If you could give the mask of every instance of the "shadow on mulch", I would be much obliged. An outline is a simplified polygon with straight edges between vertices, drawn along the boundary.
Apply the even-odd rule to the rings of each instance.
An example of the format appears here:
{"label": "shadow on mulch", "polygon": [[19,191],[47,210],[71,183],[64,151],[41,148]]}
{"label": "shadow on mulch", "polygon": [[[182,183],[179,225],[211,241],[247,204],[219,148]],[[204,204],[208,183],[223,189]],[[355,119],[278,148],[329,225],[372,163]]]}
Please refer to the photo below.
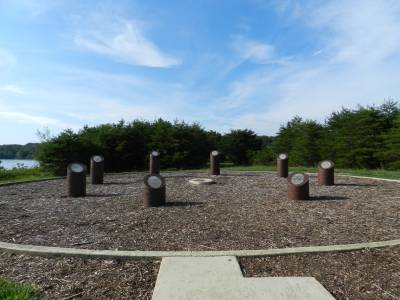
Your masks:
{"label": "shadow on mulch", "polygon": [[206,177],[209,175],[206,173],[200,173],[196,175],[164,175],[166,176],[161,175],[162,177],[166,179],[179,178],[192,178],[190,177],[197,178],[202,177]]}
{"label": "shadow on mulch", "polygon": [[345,183],[341,183],[333,185],[336,186],[347,186],[362,187],[373,187],[378,185],[374,184],[361,184]]}
{"label": "shadow on mulch", "polygon": [[129,185],[134,183],[133,181],[131,182],[106,182],[102,184],[104,185]]}
{"label": "shadow on mulch", "polygon": [[218,176],[225,177],[257,177],[266,175],[262,173],[258,174],[239,174],[234,173],[230,174],[221,174],[217,176],[218,178]]}
{"label": "shadow on mulch", "polygon": [[170,202],[166,202],[166,206],[182,207],[199,206],[203,205],[205,203],[203,202],[182,202],[172,201]]}
{"label": "shadow on mulch", "polygon": [[345,200],[349,200],[351,198],[339,196],[310,196],[309,200],[304,200],[307,201],[330,201],[328,200],[334,201],[341,200],[341,201]]}
{"label": "shadow on mulch", "polygon": [[94,198],[101,197],[109,197],[122,196],[127,195],[122,193],[114,194],[107,194],[99,193],[97,194],[88,194],[85,196],[90,198],[90,197]]}

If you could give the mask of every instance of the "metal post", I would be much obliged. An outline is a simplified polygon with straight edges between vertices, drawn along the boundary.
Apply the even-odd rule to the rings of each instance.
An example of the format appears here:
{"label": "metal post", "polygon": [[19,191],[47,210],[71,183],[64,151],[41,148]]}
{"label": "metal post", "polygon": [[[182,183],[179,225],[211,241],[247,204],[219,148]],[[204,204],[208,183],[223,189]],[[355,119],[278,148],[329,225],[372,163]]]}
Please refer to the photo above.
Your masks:
{"label": "metal post", "polygon": [[309,198],[309,176],[303,173],[294,173],[288,176],[288,198],[292,200],[308,200]]}
{"label": "metal post", "polygon": [[210,175],[220,175],[220,171],[219,156],[219,152],[216,150],[212,150],[210,154]]}
{"label": "metal post", "polygon": [[73,197],[82,197],[86,196],[86,169],[87,169],[85,165],[80,163],[72,163],[68,165],[67,170],[68,193],[68,196]]}
{"label": "metal post", "polygon": [[104,157],[100,155],[94,155],[91,159],[91,169],[90,167],[91,183],[94,184],[103,184],[104,178]]}
{"label": "metal post", "polygon": [[150,174],[144,177],[144,181],[145,185],[144,194],[144,207],[151,207],[164,206],[166,203],[166,187],[164,178],[157,174]]}
{"label": "metal post", "polygon": [[282,177],[287,178],[288,176],[288,155],[284,153],[282,153],[278,155],[277,160],[277,173],[278,177]]}
{"label": "metal post", "polygon": [[154,150],[150,153],[150,157],[149,170],[150,174],[160,174],[160,169],[159,152]]}
{"label": "metal post", "polygon": [[334,164],[331,160],[325,160],[318,163],[318,181],[319,185],[329,186],[334,185]]}

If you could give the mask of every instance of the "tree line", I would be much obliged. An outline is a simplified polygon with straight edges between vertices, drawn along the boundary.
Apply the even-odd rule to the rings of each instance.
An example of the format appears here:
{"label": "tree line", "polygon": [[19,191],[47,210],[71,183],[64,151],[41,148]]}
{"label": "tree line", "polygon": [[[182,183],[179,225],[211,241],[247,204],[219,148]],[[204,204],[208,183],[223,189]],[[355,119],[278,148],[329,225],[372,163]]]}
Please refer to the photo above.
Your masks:
{"label": "tree line", "polygon": [[12,145],[0,145],[0,159],[32,159],[35,157],[38,145],[37,143],[29,143],[25,145],[10,144]]}
{"label": "tree line", "polygon": [[377,107],[373,106],[366,107],[360,106],[355,109],[347,109],[343,108],[339,111],[331,113],[322,125],[314,120],[304,120],[299,117],[295,117],[279,128],[278,135],[271,140],[270,144],[256,154],[253,161],[257,163],[270,163],[275,159],[276,153],[285,152],[289,154],[290,165],[307,166],[315,166],[321,159],[329,159],[334,161],[337,166],[345,168],[363,168],[372,169],[376,168],[393,169],[400,169],[400,112],[398,104],[390,100]]}
{"label": "tree line", "polygon": [[360,106],[355,109],[342,109],[331,114],[322,124],[314,120],[304,120],[300,117],[295,117],[282,126],[275,137],[259,136],[249,129],[233,130],[225,134],[206,130],[198,123],[190,124],[179,121],[171,122],[160,119],[152,122],[139,120],[131,122],[121,121],[115,124],[107,124],[91,127],[86,126],[77,132],[66,130],[55,137],[45,137],[38,150],[37,158],[45,169],[63,175],[69,162],[78,161],[88,164],[93,154],[102,154],[106,160],[106,171],[111,172],[143,170],[147,167],[149,152],[154,149],[159,151],[162,168],[192,169],[207,166],[210,150],[218,149],[222,155],[222,161],[239,165],[256,164],[274,164],[278,153],[287,152],[291,165],[308,166],[315,166],[320,159],[332,159],[338,167],[355,168],[375,168],[400,169],[400,112],[397,102],[388,101],[380,106],[364,107]]}

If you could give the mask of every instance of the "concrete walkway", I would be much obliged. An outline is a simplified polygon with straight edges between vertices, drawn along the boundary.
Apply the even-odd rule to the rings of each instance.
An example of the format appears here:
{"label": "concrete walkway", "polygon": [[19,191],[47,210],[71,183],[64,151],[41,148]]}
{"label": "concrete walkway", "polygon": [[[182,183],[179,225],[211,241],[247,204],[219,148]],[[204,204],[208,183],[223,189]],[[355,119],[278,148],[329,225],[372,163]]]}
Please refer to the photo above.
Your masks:
{"label": "concrete walkway", "polygon": [[237,260],[234,256],[225,256],[223,257],[171,257],[163,258],[160,268],[155,288],[153,294],[153,300],[244,300],[314,300],[330,300],[334,299],[330,293],[313,277],[290,277],[248,278],[243,277],[240,267]]}

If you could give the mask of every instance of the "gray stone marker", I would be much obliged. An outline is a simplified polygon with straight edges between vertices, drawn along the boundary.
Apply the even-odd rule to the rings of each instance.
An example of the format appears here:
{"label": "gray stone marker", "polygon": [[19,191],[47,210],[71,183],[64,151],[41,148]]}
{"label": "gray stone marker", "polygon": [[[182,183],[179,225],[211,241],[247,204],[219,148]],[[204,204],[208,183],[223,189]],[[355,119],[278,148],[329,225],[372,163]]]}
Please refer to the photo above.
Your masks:
{"label": "gray stone marker", "polygon": [[288,198],[292,200],[308,200],[309,198],[309,176],[303,173],[292,173],[288,178]]}
{"label": "gray stone marker", "polygon": [[150,153],[149,170],[150,174],[159,174],[160,172],[160,164],[159,157],[160,155],[158,151],[154,150]]}
{"label": "gray stone marker", "polygon": [[278,155],[277,160],[277,171],[278,177],[288,178],[288,156],[286,153],[282,153]]}
{"label": "gray stone marker", "polygon": [[192,300],[196,299],[219,300],[315,300],[334,300],[331,294],[313,277],[265,277],[247,278],[243,277],[241,270],[236,258],[232,256],[223,256],[219,257],[173,257],[163,258],[161,264],[152,299],[157,300],[185,299]]}
{"label": "gray stone marker", "polygon": [[103,184],[104,178],[104,157],[100,155],[95,155],[91,157],[90,171],[91,183],[94,184]]}
{"label": "gray stone marker", "polygon": [[216,150],[212,150],[210,154],[210,175],[220,175],[220,171],[219,156],[220,155],[218,151]]}
{"label": "gray stone marker", "polygon": [[78,163],[75,162],[68,165],[67,170],[68,193],[68,196],[73,197],[82,197],[86,196],[86,172],[87,168],[84,164]]}
{"label": "gray stone marker", "polygon": [[150,174],[144,177],[144,181],[145,185],[144,194],[144,207],[153,207],[162,206],[166,204],[166,187],[164,178],[157,174]]}

